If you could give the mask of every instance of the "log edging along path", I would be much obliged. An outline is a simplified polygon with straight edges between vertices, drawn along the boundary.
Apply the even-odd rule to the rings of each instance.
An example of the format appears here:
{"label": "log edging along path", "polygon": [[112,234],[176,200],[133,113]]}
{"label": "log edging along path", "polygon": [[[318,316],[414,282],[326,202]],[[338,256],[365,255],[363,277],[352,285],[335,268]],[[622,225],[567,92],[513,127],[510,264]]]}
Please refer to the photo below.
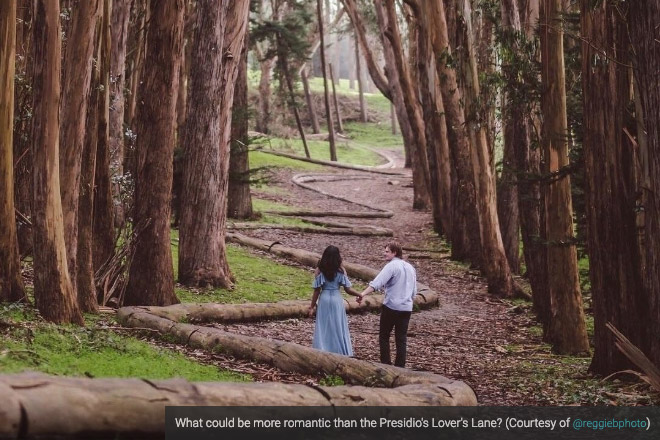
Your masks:
{"label": "log edging along path", "polygon": [[[142,310],[160,317],[179,322],[183,321],[191,323],[223,323],[295,318],[307,316],[309,300],[289,300],[272,303],[225,304],[203,303],[195,303],[179,304],[163,307],[152,306],[139,308]],[[321,256],[319,254],[304,250],[285,246],[278,242],[273,242],[246,236],[238,233],[226,233],[226,241],[247,246],[288,259],[310,267],[315,267]],[[364,298],[362,304],[358,304],[356,300],[352,298],[344,300],[347,313],[358,313],[381,310],[383,295],[372,295]],[[414,300],[415,306],[420,309],[425,309],[435,307],[439,304],[439,295],[423,283],[418,283],[418,294]],[[359,264],[344,261],[344,266],[349,276],[365,281],[370,281],[378,275],[378,270]]]}
{"label": "log edging along path", "polygon": [[393,216],[393,212],[389,210],[371,206],[368,204],[354,201],[347,198],[335,195],[316,188],[307,183],[320,181],[347,180],[358,178],[359,179],[364,177],[360,176],[332,175],[314,173],[312,174],[308,173],[303,174],[297,174],[292,177],[292,182],[301,187],[318,193],[330,198],[332,198],[363,207],[385,214],[389,217]]}
{"label": "log edging along path", "polygon": [[362,171],[379,174],[395,176],[404,175],[399,171],[392,171],[383,168],[394,168],[394,162],[392,158],[379,152],[376,150],[371,149],[369,150],[385,158],[389,162],[375,167],[367,166],[355,165],[319,159],[306,158],[306,157],[272,150],[258,149],[257,151],[273,155],[279,156],[310,163],[337,168]]}
{"label": "log edging along path", "polygon": [[231,221],[227,223],[227,230],[244,230],[271,229],[286,230],[304,233],[312,233],[334,235],[374,236],[393,236],[393,232],[391,229],[368,225],[345,225],[341,227],[315,226],[302,226],[278,224],[251,223],[249,222],[235,222]]}
{"label": "log edging along path", "polygon": [[[188,323],[192,321],[199,322],[233,321],[242,318],[250,320],[297,316],[307,313],[308,300],[274,303],[231,305],[207,304],[176,305],[165,307],[125,307],[118,310],[117,319],[122,325],[135,328],[149,328],[172,337],[179,343],[212,351],[218,351],[240,358],[271,364],[282,370],[311,374],[338,375],[348,383],[361,385],[397,388],[395,395],[399,405],[419,405],[424,404],[416,394],[416,389],[403,387],[415,385],[425,385],[430,405],[476,405],[476,397],[470,387],[460,381],[456,381],[431,373],[414,371],[326,352],[298,344],[278,340],[234,334],[215,328],[199,326]],[[303,250],[285,247],[279,244],[242,236],[243,242],[278,255],[296,259],[300,263],[314,266],[320,255]],[[349,275],[362,279],[371,279],[377,274],[376,270],[362,265],[346,262],[345,267]],[[382,303],[382,297],[367,297],[361,306],[354,301],[345,301],[349,312],[378,308]],[[438,295],[426,286],[419,285],[420,294],[416,298],[416,304],[423,306],[437,305]],[[414,391],[411,400],[406,400],[408,390]],[[394,401],[391,396],[377,404]],[[361,389],[355,388],[356,397],[361,395]],[[287,310],[283,316],[279,314],[279,310]],[[363,400],[360,397],[351,404]]]}

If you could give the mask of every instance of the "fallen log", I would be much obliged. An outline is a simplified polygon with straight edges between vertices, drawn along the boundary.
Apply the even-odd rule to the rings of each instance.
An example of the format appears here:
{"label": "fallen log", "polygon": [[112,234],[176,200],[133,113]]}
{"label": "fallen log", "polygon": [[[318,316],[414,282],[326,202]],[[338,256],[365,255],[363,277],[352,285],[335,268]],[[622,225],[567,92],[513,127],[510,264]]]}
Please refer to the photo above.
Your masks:
{"label": "fallen log", "polygon": [[[310,267],[315,268],[322,255],[305,250],[288,247],[283,245],[279,242],[272,242],[256,238],[250,237],[237,233],[226,233],[226,241],[248,246],[292,260]],[[379,271],[364,265],[344,261],[342,266],[346,269],[348,276],[365,281],[371,281],[378,275]],[[425,298],[425,302],[432,303],[437,302],[438,295],[434,291],[424,284],[418,282],[417,287],[418,293],[417,297]],[[366,297],[364,301],[377,301],[374,297]]]}
{"label": "fallen log", "polygon": [[[278,242],[272,242],[251,237],[246,236],[238,233],[226,233],[226,240],[230,242],[248,246],[286,258],[291,259],[305,265],[315,268],[321,258],[320,254],[315,253],[300,249],[293,248],[285,246]],[[360,264],[344,262],[344,266],[347,271],[349,276],[370,282],[378,273],[378,271],[369,267]]]}
{"label": "fallen log", "polygon": [[[309,300],[290,300],[273,303],[221,304],[211,303],[185,303],[162,307],[156,306],[149,306],[139,308],[154,315],[178,322],[199,323],[216,323],[249,322],[267,320],[279,320],[293,318],[303,318],[308,316]],[[371,295],[364,298],[360,305],[353,297],[344,299],[344,305],[347,313],[361,313],[371,311],[377,311],[381,309],[384,295]],[[439,302],[439,295],[435,292],[422,285],[421,290],[413,300],[417,309],[425,309],[436,307]]]}
{"label": "fallen log", "polygon": [[[0,438],[29,438],[46,436],[92,438],[115,433],[137,435],[141,438],[162,437],[165,430],[165,406],[367,406],[441,405],[450,401],[448,395],[451,390],[439,386],[419,385],[403,386],[393,390],[351,386],[319,387],[274,383],[192,383],[182,379],[160,380],[71,378],[32,373],[0,376],[0,393],[3,399],[0,409]],[[467,394],[463,401],[470,405],[477,404],[473,393],[471,400]]]}
{"label": "fallen log", "polygon": [[292,231],[304,233],[314,233],[336,235],[371,236],[393,236],[393,231],[389,229],[371,226],[351,226],[339,228],[322,228],[291,225],[271,224],[266,224],[243,222],[229,222],[227,228],[231,230],[275,229]]}
{"label": "fallen log", "polygon": [[292,371],[309,374],[339,375],[346,383],[391,388],[407,385],[419,385],[424,384],[444,389],[444,396],[436,396],[445,405],[471,405],[477,402],[473,390],[462,382],[452,380],[436,374],[415,371],[353,358],[312,348],[289,342],[229,333],[218,329],[175,322],[152,314],[137,307],[129,307],[118,310],[117,320],[126,327],[153,328],[183,344],[196,348],[225,353],[235,357],[270,364],[284,371]]}
{"label": "fallen log", "polygon": [[297,216],[320,217],[335,217],[358,218],[389,218],[393,217],[393,212],[354,212],[348,211],[344,212],[340,211],[322,211],[306,210],[284,211],[272,211],[268,210],[262,212],[269,214],[274,214],[282,216]]}
{"label": "fallen log", "polygon": [[371,209],[375,211],[387,213],[391,213],[391,211],[372,206],[364,203],[354,201],[347,198],[335,195],[316,188],[307,184],[310,182],[323,181],[326,176],[315,174],[317,175],[300,174],[292,176],[292,182],[301,187],[318,193],[330,198],[332,198],[353,204]]}
{"label": "fallen log", "polygon": [[[307,158],[305,157],[287,153],[261,149],[259,151],[265,153],[311,163],[338,168],[362,171],[387,175],[400,175],[403,173],[396,171],[390,171],[375,167],[364,166],[347,164],[339,162]],[[392,166],[391,158],[381,155],[383,157],[388,161],[387,163],[379,166],[379,167]]]}

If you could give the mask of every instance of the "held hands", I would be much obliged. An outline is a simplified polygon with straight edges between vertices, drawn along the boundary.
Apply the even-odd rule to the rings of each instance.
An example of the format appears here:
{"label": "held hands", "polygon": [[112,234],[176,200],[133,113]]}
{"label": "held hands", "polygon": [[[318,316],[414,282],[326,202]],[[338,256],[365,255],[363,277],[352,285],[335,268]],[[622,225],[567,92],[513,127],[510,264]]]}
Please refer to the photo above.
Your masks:
{"label": "held hands", "polygon": [[365,296],[373,292],[375,290],[370,286],[369,286],[356,296],[357,296],[356,300],[358,304],[361,304]]}

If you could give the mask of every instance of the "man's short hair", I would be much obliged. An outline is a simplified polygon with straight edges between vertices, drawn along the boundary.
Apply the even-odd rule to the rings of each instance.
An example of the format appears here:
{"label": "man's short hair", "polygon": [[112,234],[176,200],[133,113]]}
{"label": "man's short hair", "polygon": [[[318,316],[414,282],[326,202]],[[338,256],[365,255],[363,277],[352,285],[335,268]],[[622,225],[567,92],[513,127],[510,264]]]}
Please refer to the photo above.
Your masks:
{"label": "man's short hair", "polygon": [[402,247],[398,242],[394,241],[390,242],[386,245],[389,250],[394,253],[397,258],[402,258]]}

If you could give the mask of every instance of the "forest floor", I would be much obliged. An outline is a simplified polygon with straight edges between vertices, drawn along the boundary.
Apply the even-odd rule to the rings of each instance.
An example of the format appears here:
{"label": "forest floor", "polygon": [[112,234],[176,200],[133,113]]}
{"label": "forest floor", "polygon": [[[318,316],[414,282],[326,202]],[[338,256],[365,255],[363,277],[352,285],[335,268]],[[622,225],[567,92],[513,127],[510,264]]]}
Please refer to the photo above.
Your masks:
{"label": "forest floor", "polygon": [[[407,368],[431,372],[464,381],[474,389],[481,405],[583,405],[606,404],[622,405],[651,404],[660,402],[659,395],[650,393],[647,385],[638,381],[622,381],[618,378],[604,381],[587,373],[590,358],[552,355],[550,347],[542,342],[542,332],[531,311],[531,304],[516,300],[502,300],[488,294],[485,280],[467,266],[449,260],[447,246],[433,231],[430,211],[412,211],[412,185],[410,171],[401,169],[400,177],[326,167],[321,174],[339,175],[346,179],[312,183],[316,189],[353,201],[394,212],[392,219],[350,219],[350,223],[375,225],[393,229],[395,238],[405,247],[417,249],[404,252],[404,257],[416,267],[419,280],[440,294],[440,307],[414,313],[409,326]],[[384,265],[383,250],[388,238],[306,234],[282,230],[250,230],[248,235],[319,253],[330,244],[340,247],[344,260],[379,268]],[[291,180],[296,170],[278,169],[271,178],[267,191],[254,191],[258,197],[293,207],[330,211],[369,211],[366,207],[328,197],[296,185]],[[311,345],[314,320],[309,318],[244,324],[216,325],[227,331],[295,342],[304,345]],[[179,348],[207,363],[250,374],[257,380],[318,383],[319,378],[288,373],[215,354]],[[378,361],[378,314],[348,315],[355,358]],[[391,149],[390,154],[398,157],[397,164],[401,166],[400,152]],[[324,378],[321,382],[332,383],[334,378]]]}

